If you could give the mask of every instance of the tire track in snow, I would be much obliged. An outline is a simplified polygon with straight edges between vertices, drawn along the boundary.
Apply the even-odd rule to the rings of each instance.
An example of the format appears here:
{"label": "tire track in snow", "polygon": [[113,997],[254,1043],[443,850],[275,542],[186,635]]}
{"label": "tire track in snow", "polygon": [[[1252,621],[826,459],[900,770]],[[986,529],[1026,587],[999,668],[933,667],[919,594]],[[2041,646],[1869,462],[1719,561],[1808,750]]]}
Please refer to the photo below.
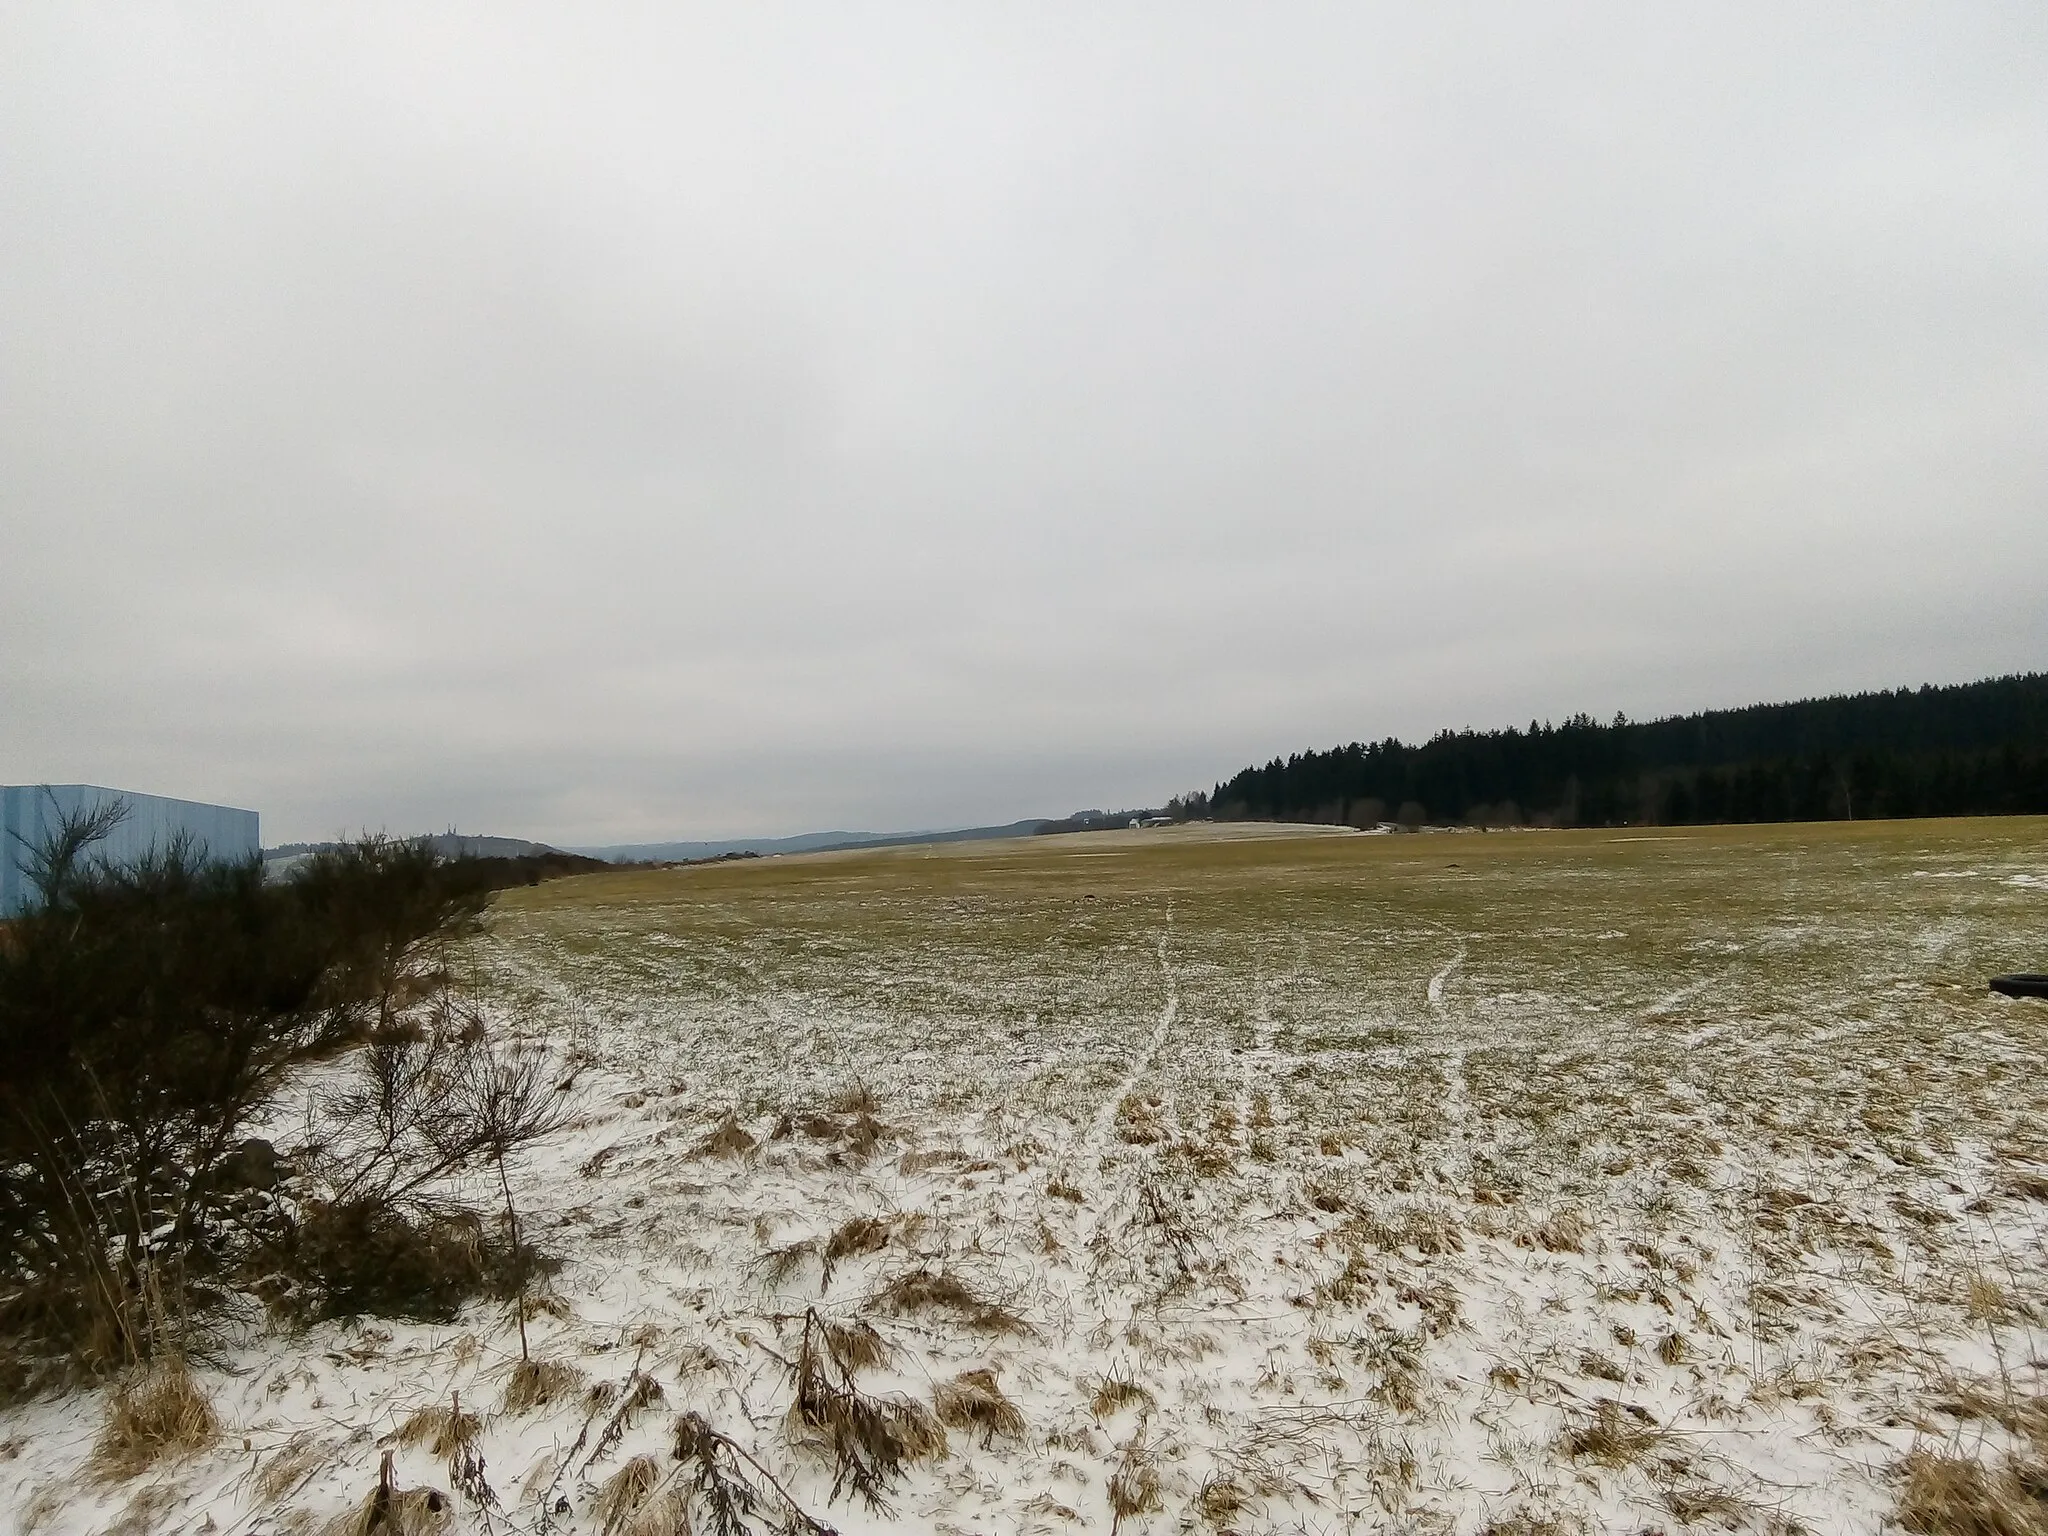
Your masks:
{"label": "tire track in snow", "polygon": [[1118,1108],[1135,1087],[1162,1048],[1178,1017],[1179,995],[1176,977],[1169,958],[1168,945],[1173,918],[1169,908],[1166,931],[1161,933],[1158,943],[1158,961],[1168,994],[1148,1042],[1133,1063],[1129,1072],[1098,1108],[1082,1146],[1083,1151],[1092,1154],[1098,1151],[1108,1134]]}
{"label": "tire track in snow", "polygon": [[[1470,1092],[1465,1070],[1465,1058],[1470,1043],[1462,1042],[1452,1048],[1443,1066],[1445,1082],[1443,1112],[1450,1129],[1450,1139],[1461,1144],[1467,1136],[1466,1124],[1470,1116]],[[1449,1006],[1445,998],[1446,986],[1467,958],[1468,949],[1464,940],[1459,939],[1457,953],[1431,977],[1426,988],[1427,1003],[1440,1020],[1449,1017]]]}
{"label": "tire track in snow", "polygon": [[1456,956],[1431,977],[1427,987],[1427,999],[1432,1008],[1441,1011],[1445,1008],[1444,993],[1446,985],[1455,972],[1461,967],[1467,955],[1467,948],[1461,940]]}

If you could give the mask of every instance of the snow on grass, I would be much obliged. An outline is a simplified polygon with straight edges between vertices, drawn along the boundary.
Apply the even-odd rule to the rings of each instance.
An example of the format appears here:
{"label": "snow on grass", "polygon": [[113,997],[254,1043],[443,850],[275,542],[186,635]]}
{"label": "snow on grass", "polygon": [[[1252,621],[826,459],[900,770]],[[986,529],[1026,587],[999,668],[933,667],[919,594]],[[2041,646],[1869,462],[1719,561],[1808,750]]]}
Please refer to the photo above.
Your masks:
{"label": "snow on grass", "polygon": [[[282,1337],[251,1324],[192,1367],[220,1425],[211,1444],[115,1479],[95,1460],[108,1394],[42,1401],[0,1415],[0,1487],[21,1530],[324,1532],[362,1510],[389,1450],[398,1488],[435,1490],[453,1520],[519,1530],[671,1529],[703,1466],[750,1483],[771,1523],[795,1506],[843,1531],[1336,1530],[1879,1529],[1898,1509],[2022,1488],[2048,1427],[2040,1336],[2048,1254],[2048,1008],[1987,995],[1985,974],[2040,965],[2040,821],[1609,834],[1224,839],[1195,829],[789,859],[567,881],[508,895],[473,961],[502,1026],[561,1056],[575,1121],[513,1170],[527,1230],[567,1264],[529,1304],[530,1368],[505,1308],[474,1307],[454,1329],[379,1322]],[[844,1448],[868,1444],[883,1475],[848,1474]],[[1953,864],[1971,880],[1911,879]]]}

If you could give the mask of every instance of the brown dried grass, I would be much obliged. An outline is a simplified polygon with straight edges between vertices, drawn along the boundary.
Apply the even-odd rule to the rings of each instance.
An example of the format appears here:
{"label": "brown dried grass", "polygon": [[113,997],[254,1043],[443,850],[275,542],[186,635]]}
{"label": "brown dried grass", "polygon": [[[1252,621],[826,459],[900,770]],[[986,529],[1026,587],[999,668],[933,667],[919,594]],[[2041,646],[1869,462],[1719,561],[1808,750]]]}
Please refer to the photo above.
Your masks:
{"label": "brown dried grass", "polygon": [[1033,1332],[1021,1316],[1006,1306],[977,1295],[960,1277],[944,1270],[920,1269],[894,1278],[877,1293],[876,1303],[889,1310],[903,1313],[948,1314],[975,1330],[998,1334],[1023,1335]]}
{"label": "brown dried grass", "polygon": [[183,1360],[172,1356],[116,1388],[108,1402],[105,1420],[92,1458],[96,1471],[107,1479],[126,1479],[165,1458],[193,1455],[217,1440],[221,1426],[211,1402],[194,1381]]}
{"label": "brown dried grass", "polygon": [[1107,1495],[1112,1515],[1112,1536],[1129,1517],[1163,1509],[1158,1468],[1141,1437],[1135,1437],[1122,1447],[1118,1461],[1108,1480]]}
{"label": "brown dried grass", "polygon": [[2048,1502],[2041,1497],[2048,1487],[2011,1465],[1990,1468],[1971,1458],[1916,1450],[1903,1463],[1904,1484],[1896,1518],[1904,1529],[1927,1536],[2044,1536],[2048,1531]]}
{"label": "brown dried grass", "polygon": [[481,1433],[482,1421],[478,1416],[461,1408],[459,1396],[451,1395],[449,1403],[429,1405],[416,1410],[402,1422],[393,1437],[398,1445],[408,1448],[425,1447],[432,1456],[448,1459],[474,1447]]}
{"label": "brown dried grass", "polygon": [[1641,1462],[1668,1441],[1669,1436],[1646,1411],[1634,1405],[1623,1405],[1610,1397],[1597,1401],[1593,1414],[1568,1427],[1557,1441],[1558,1448],[1574,1460],[1588,1460],[1612,1469],[1622,1469]]}
{"label": "brown dried grass", "polygon": [[343,1513],[327,1523],[322,1536],[438,1536],[453,1525],[453,1501],[444,1491],[428,1487],[400,1488],[394,1483],[391,1452],[385,1452],[378,1485],[353,1509]]}
{"label": "brown dried grass", "polygon": [[587,1377],[581,1370],[564,1362],[523,1360],[514,1367],[505,1390],[502,1407],[506,1413],[520,1414],[580,1395],[587,1383]]}
{"label": "brown dried grass", "polygon": [[983,1448],[991,1448],[997,1435],[1021,1439],[1027,1427],[1022,1413],[1001,1390],[993,1370],[981,1368],[960,1373],[934,1390],[934,1408],[941,1425],[980,1434]]}
{"label": "brown dried grass", "polygon": [[1099,1380],[1091,1397],[1090,1408],[1097,1420],[1107,1419],[1126,1407],[1135,1406],[1142,1412],[1150,1412],[1156,1404],[1155,1396],[1146,1388],[1131,1378],[1113,1372]]}
{"label": "brown dried grass", "polygon": [[665,1486],[666,1474],[662,1463],[650,1455],[633,1457],[601,1485],[593,1505],[593,1514],[599,1520],[601,1536],[685,1536],[689,1529],[687,1508],[681,1494]]}
{"label": "brown dried grass", "polygon": [[266,1505],[275,1503],[287,1495],[314,1471],[331,1459],[336,1449],[333,1443],[299,1435],[259,1462],[255,1486],[259,1501]]}
{"label": "brown dried grass", "polygon": [[721,1158],[737,1158],[755,1151],[759,1144],[756,1138],[739,1124],[736,1114],[729,1112],[698,1146],[698,1155]]}

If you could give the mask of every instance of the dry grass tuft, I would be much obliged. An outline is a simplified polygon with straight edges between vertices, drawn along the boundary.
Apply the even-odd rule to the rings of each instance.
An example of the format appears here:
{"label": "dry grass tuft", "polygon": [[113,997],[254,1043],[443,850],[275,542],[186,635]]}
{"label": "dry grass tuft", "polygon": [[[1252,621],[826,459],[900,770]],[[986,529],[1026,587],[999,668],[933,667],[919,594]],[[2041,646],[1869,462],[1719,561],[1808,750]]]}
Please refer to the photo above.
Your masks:
{"label": "dry grass tuft", "polygon": [[503,1397],[503,1412],[519,1414],[579,1395],[588,1381],[584,1372],[564,1362],[523,1360],[514,1367]]}
{"label": "dry grass tuft", "polygon": [[698,1145],[699,1155],[722,1158],[737,1158],[752,1152],[759,1146],[757,1139],[739,1124],[735,1113],[729,1111],[718,1126]]}
{"label": "dry grass tuft", "polygon": [[1558,1448],[1574,1460],[1588,1460],[1616,1470],[1638,1464],[1670,1438],[1644,1409],[1607,1398],[1597,1401],[1593,1415],[1566,1429],[1557,1442]]}
{"label": "dry grass tuft", "polygon": [[335,1450],[334,1444],[302,1435],[296,1436],[260,1462],[255,1485],[258,1500],[265,1505],[274,1504],[288,1494],[313,1472],[331,1459]]}
{"label": "dry grass tuft", "polygon": [[2002,1321],[2009,1319],[2013,1311],[2011,1301],[2004,1289],[1988,1277],[1977,1275],[1969,1279],[1964,1298],[1964,1314],[1973,1321],[1985,1322]]}
{"label": "dry grass tuft", "polygon": [[1224,1527],[1248,1507],[1251,1495],[1247,1489],[1232,1476],[1223,1475],[1211,1477],[1202,1484],[1193,1504],[1197,1513],[1208,1525]]}
{"label": "dry grass tuft", "polygon": [[1532,1509],[1525,1506],[1491,1521],[1478,1532],[1476,1536],[1577,1536],[1587,1528],[1583,1518],[1576,1515],[1568,1516]]}
{"label": "dry grass tuft", "polygon": [[1542,1223],[1517,1236],[1516,1241],[1519,1246],[1540,1248],[1551,1253],[1582,1253],[1592,1232],[1591,1226],[1579,1212],[1567,1209],[1554,1212]]}
{"label": "dry grass tuft", "polygon": [[2008,1192],[2023,1199],[2048,1203],[2048,1173],[2031,1170],[2023,1170],[2009,1175],[2005,1181],[2005,1187]]}
{"label": "dry grass tuft", "polygon": [[818,1327],[825,1346],[835,1363],[848,1373],[883,1365],[890,1357],[893,1351],[872,1326],[863,1321],[844,1323],[820,1320]]}
{"label": "dry grass tuft", "polygon": [[600,1523],[601,1536],[685,1536],[689,1529],[687,1509],[680,1494],[664,1486],[665,1474],[661,1463],[651,1456],[641,1455],[631,1459],[600,1486],[592,1511]]}
{"label": "dry grass tuft", "polygon": [[2048,1531],[2048,1504],[2013,1467],[1988,1468],[1974,1459],[1916,1450],[1904,1461],[1905,1484],[1898,1509],[1898,1522],[1904,1529],[1928,1536],[2041,1536]]}
{"label": "dry grass tuft", "polygon": [[1115,1130],[1120,1140],[1133,1145],[1153,1145],[1165,1140],[1167,1133],[1159,1114],[1160,1102],[1156,1097],[1142,1098],[1135,1094],[1125,1096],[1118,1106],[1115,1115]]}
{"label": "dry grass tuft", "polygon": [[879,1101],[873,1090],[864,1080],[857,1078],[848,1087],[842,1090],[827,1101],[826,1107],[830,1112],[843,1115],[874,1115],[879,1110]]}
{"label": "dry grass tuft", "polygon": [[182,1359],[170,1358],[116,1389],[108,1403],[106,1419],[94,1452],[94,1464],[101,1475],[113,1479],[129,1478],[165,1457],[191,1455],[211,1445],[219,1435],[219,1421],[210,1401],[194,1382]]}
{"label": "dry grass tuft", "polygon": [[1113,1373],[1102,1378],[1097,1384],[1091,1399],[1091,1410],[1098,1420],[1107,1419],[1126,1407],[1135,1406],[1145,1413],[1149,1413],[1156,1405],[1156,1399],[1149,1390],[1130,1378]]}
{"label": "dry grass tuft", "polygon": [[884,1286],[875,1299],[878,1304],[898,1313],[948,1313],[970,1327],[989,1333],[1023,1335],[1032,1331],[1021,1316],[1006,1306],[980,1297],[957,1276],[942,1270],[920,1269],[898,1277]]}
{"label": "dry grass tuft", "polygon": [[474,1447],[481,1433],[482,1423],[478,1416],[461,1408],[458,1396],[452,1396],[448,1405],[435,1404],[415,1410],[400,1426],[393,1437],[400,1446],[410,1448],[425,1447],[432,1456],[450,1458]]}
{"label": "dry grass tuft", "polygon": [[1157,1511],[1163,1508],[1157,1467],[1141,1437],[1135,1437],[1122,1448],[1117,1464],[1108,1479],[1107,1494],[1112,1516],[1112,1536],[1126,1519],[1134,1515]]}
{"label": "dry grass tuft", "polygon": [[395,1485],[392,1453],[385,1451],[378,1484],[355,1509],[345,1512],[326,1525],[323,1536],[437,1536],[453,1524],[453,1504],[449,1496],[440,1490],[426,1487],[403,1489]]}
{"label": "dry grass tuft", "polygon": [[993,1370],[982,1368],[961,1373],[937,1388],[934,1395],[935,1410],[940,1423],[950,1428],[980,1432],[983,1448],[992,1448],[996,1436],[1022,1437],[1026,1427],[1022,1412],[1002,1393]]}
{"label": "dry grass tuft", "polygon": [[841,1261],[878,1252],[887,1246],[896,1224],[891,1218],[869,1217],[856,1217],[848,1220],[835,1230],[824,1246],[823,1257],[829,1273],[831,1267]]}
{"label": "dry grass tuft", "polygon": [[1395,1210],[1380,1212],[1357,1211],[1337,1230],[1341,1238],[1365,1243],[1391,1253],[1411,1249],[1424,1256],[1441,1256],[1464,1251],[1463,1231],[1451,1214],[1431,1206],[1409,1205]]}
{"label": "dry grass tuft", "polygon": [[823,1283],[829,1283],[829,1266],[825,1266],[818,1239],[805,1238],[768,1249],[755,1264],[765,1287],[776,1288],[785,1285],[812,1260],[817,1260],[823,1270]]}

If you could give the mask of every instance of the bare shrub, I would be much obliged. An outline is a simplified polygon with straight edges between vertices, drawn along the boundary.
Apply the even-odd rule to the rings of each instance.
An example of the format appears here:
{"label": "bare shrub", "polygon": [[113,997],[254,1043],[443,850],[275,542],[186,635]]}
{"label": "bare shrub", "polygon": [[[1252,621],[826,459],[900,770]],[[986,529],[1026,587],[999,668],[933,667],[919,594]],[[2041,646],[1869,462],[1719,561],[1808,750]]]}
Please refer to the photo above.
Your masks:
{"label": "bare shrub", "polygon": [[1025,1419],[1014,1403],[1003,1394],[992,1369],[982,1368],[960,1373],[935,1389],[934,1408],[940,1423],[950,1428],[979,1433],[984,1448],[992,1448],[996,1436],[1021,1437],[1025,1429]]}
{"label": "bare shrub", "polygon": [[94,1465],[102,1476],[117,1479],[130,1477],[165,1458],[191,1455],[211,1445],[219,1435],[219,1420],[210,1401],[193,1380],[182,1359],[168,1356],[139,1376],[117,1387],[108,1401],[106,1417],[94,1451]]}
{"label": "bare shrub", "polygon": [[684,1494],[686,1512],[695,1517],[685,1528],[702,1530],[709,1536],[756,1536],[755,1520],[772,1520],[780,1536],[836,1536],[832,1529],[805,1512],[762,1465],[736,1442],[712,1428],[708,1421],[695,1412],[684,1412],[676,1422],[673,1456],[690,1479]]}
{"label": "bare shrub", "polygon": [[[359,1071],[320,1097],[316,1119],[327,1134],[298,1152],[308,1193],[299,1213],[265,1249],[274,1306],[301,1321],[369,1313],[447,1322],[462,1303],[479,1294],[521,1301],[531,1280],[554,1266],[522,1240],[504,1164],[514,1152],[560,1128],[566,1117],[541,1057],[497,1049],[480,1014],[442,994],[424,1018],[399,1020],[376,1028],[359,1056]],[[502,1236],[491,1232],[477,1213],[447,1196],[448,1180],[477,1167],[494,1172],[503,1203]],[[524,1358],[526,1308],[517,1310]]]}
{"label": "bare shrub", "polygon": [[892,1513],[886,1497],[907,1466],[943,1457],[946,1447],[945,1429],[919,1404],[907,1399],[874,1397],[857,1390],[852,1369],[836,1356],[826,1323],[813,1311],[807,1311],[797,1356],[790,1369],[795,1393],[790,1415],[792,1424],[821,1440],[833,1463],[832,1499],[849,1490],[877,1515]]}
{"label": "bare shrub", "polygon": [[[295,881],[267,885],[259,861],[213,863],[194,842],[177,841],[124,868],[88,860],[86,852],[118,819],[99,812],[65,821],[38,864],[41,904],[11,924],[0,962],[0,1318],[7,1372],[21,1388],[61,1376],[66,1364],[92,1373],[177,1348],[188,1319],[221,1295],[216,1279],[241,1243],[253,1149],[246,1132],[301,1070],[344,1048],[441,979],[437,951],[474,926],[487,898],[422,849],[373,840],[314,859]],[[256,1183],[269,1188],[280,1174],[273,1154]]]}
{"label": "bare shrub", "polygon": [[607,1382],[588,1391],[589,1417],[584,1433],[587,1437],[590,1423],[608,1406],[612,1411],[580,1469],[586,1476],[594,1465],[610,1455],[621,1443],[639,1412],[664,1402],[666,1393],[657,1380],[640,1367],[645,1354],[644,1346],[622,1389]]}
{"label": "bare shrub", "polygon": [[516,1249],[472,1212],[429,1209],[413,1213],[379,1195],[337,1203],[311,1202],[265,1254],[265,1274],[255,1286],[275,1313],[296,1323],[370,1315],[443,1323],[452,1321],[464,1304],[481,1294],[508,1300],[516,1296],[528,1271],[546,1264],[532,1249]]}

